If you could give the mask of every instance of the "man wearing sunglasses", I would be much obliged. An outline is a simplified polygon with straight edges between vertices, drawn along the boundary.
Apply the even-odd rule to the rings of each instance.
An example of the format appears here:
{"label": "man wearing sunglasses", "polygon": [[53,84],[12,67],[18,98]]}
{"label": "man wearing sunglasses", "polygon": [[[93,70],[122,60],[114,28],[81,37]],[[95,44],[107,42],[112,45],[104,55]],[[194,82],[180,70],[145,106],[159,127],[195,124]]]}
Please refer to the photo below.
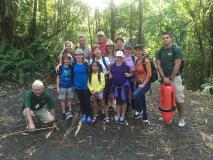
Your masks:
{"label": "man wearing sunglasses", "polygon": [[180,120],[178,124],[179,127],[183,127],[185,126],[184,113],[184,106],[183,108],[184,100],[184,96],[182,83],[181,72],[181,64],[183,60],[183,54],[180,48],[176,46],[173,45],[172,40],[171,33],[167,32],[164,32],[162,35],[162,42],[163,46],[156,54],[156,62],[159,73],[162,79],[162,83],[166,84],[168,85],[172,83],[175,86],[176,96],[177,109],[179,114]]}

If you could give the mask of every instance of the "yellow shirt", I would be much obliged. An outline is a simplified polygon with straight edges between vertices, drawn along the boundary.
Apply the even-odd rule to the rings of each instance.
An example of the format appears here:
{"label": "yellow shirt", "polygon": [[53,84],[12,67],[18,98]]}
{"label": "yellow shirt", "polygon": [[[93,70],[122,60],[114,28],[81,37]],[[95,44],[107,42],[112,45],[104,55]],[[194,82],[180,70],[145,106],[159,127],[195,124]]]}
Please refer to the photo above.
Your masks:
{"label": "yellow shirt", "polygon": [[98,77],[98,73],[92,73],[91,80],[91,84],[88,79],[88,87],[90,91],[94,91],[98,93],[103,92],[103,91],[105,87],[105,77],[103,73],[99,73],[101,74],[100,77],[100,81],[99,83]]}

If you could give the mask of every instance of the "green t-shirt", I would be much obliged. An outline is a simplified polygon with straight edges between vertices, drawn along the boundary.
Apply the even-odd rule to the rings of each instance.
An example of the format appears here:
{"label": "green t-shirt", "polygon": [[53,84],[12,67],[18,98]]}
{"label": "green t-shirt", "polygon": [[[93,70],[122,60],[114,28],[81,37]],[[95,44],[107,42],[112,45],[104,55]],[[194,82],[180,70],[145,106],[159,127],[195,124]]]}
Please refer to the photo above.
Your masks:
{"label": "green t-shirt", "polygon": [[159,50],[156,54],[156,59],[161,61],[161,66],[163,71],[165,75],[166,76],[170,76],[172,72],[175,65],[175,59],[182,59],[183,55],[182,51],[179,47],[175,46],[174,47],[175,52],[173,54],[172,49],[173,51],[172,47],[167,49],[168,48],[163,48]]}
{"label": "green t-shirt", "polygon": [[32,90],[29,90],[26,94],[24,98],[24,102],[23,109],[27,108],[31,108],[30,109],[35,111],[47,106],[49,110],[50,109],[54,108],[53,100],[51,96],[45,91],[43,91],[43,92],[40,96],[36,96],[33,92]]}

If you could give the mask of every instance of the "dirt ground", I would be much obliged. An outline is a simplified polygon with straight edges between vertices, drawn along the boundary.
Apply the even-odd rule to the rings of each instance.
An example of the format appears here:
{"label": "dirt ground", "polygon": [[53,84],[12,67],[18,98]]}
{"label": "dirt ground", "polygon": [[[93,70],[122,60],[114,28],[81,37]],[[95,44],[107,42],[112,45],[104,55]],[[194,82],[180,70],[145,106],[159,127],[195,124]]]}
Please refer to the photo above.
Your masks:
{"label": "dirt ground", "polygon": [[[186,99],[186,126],[182,128],[177,127],[178,119],[178,115],[176,114],[172,124],[168,127],[158,120],[160,116],[158,108],[158,93],[159,91],[158,84],[154,84],[152,88],[152,94],[147,94],[147,99],[150,124],[148,125],[143,124],[142,120],[133,120],[131,111],[128,114],[128,124],[123,126],[118,125],[113,122],[106,126],[100,119],[95,125],[80,123],[80,113],[78,104],[73,106],[74,112],[74,118],[70,121],[65,122],[61,119],[60,108],[55,91],[49,85],[49,90],[53,97],[57,106],[58,125],[61,131],[51,133],[47,130],[38,131],[32,134],[18,134],[5,137],[2,138],[2,135],[22,130],[25,130],[25,122],[22,116],[21,109],[23,99],[26,89],[20,87],[14,84],[2,84],[0,88],[0,160],[63,160],[67,159],[72,160],[82,159],[93,160],[101,160],[105,159],[116,160],[134,160],[138,159],[149,160],[213,160],[213,99],[201,96],[197,93],[190,91],[185,91]],[[37,128],[44,127],[41,123],[37,122]],[[110,112],[112,118],[114,113]]]}

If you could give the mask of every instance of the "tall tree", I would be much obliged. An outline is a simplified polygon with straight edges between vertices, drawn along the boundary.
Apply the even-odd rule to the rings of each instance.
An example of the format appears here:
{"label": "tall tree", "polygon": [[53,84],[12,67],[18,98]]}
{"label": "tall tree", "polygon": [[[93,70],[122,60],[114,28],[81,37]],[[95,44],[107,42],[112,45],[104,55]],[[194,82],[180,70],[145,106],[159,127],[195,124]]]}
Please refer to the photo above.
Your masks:
{"label": "tall tree", "polygon": [[99,8],[95,8],[95,20],[96,24],[95,22],[96,26],[96,33],[101,30],[100,23],[100,19]]}
{"label": "tall tree", "polygon": [[143,0],[138,0],[138,4],[139,2],[138,7],[138,16],[139,14],[138,19],[139,17],[138,22],[138,38],[137,43],[144,44],[145,44],[144,32],[143,25]]}
{"label": "tall tree", "polygon": [[47,36],[48,32],[47,33],[48,25],[48,18],[47,5],[47,0],[44,0],[44,30],[45,34],[44,32],[45,36]]}
{"label": "tall tree", "polygon": [[114,0],[111,0],[110,3],[111,8],[110,6],[111,13],[111,39],[114,40],[115,36],[115,5]]}
{"label": "tall tree", "polygon": [[90,42],[90,46],[92,46],[92,41],[93,43],[92,36],[91,25],[90,14],[88,10],[87,11],[87,16],[88,26],[89,32]]}
{"label": "tall tree", "polygon": [[29,43],[33,42],[35,38],[36,34],[37,25],[36,22],[37,15],[38,5],[38,0],[34,0],[33,11],[33,13],[29,28],[29,33],[28,37]]}
{"label": "tall tree", "polygon": [[132,33],[132,29],[133,17],[133,0],[131,0],[130,5],[130,11],[129,24],[129,30],[130,42],[132,46],[133,44],[132,37],[133,37]]}
{"label": "tall tree", "polygon": [[6,46],[9,46],[9,48],[12,44],[12,42],[16,27],[16,22],[18,7],[18,1],[16,0],[0,0],[0,35],[0,49],[3,50],[4,50]]}

